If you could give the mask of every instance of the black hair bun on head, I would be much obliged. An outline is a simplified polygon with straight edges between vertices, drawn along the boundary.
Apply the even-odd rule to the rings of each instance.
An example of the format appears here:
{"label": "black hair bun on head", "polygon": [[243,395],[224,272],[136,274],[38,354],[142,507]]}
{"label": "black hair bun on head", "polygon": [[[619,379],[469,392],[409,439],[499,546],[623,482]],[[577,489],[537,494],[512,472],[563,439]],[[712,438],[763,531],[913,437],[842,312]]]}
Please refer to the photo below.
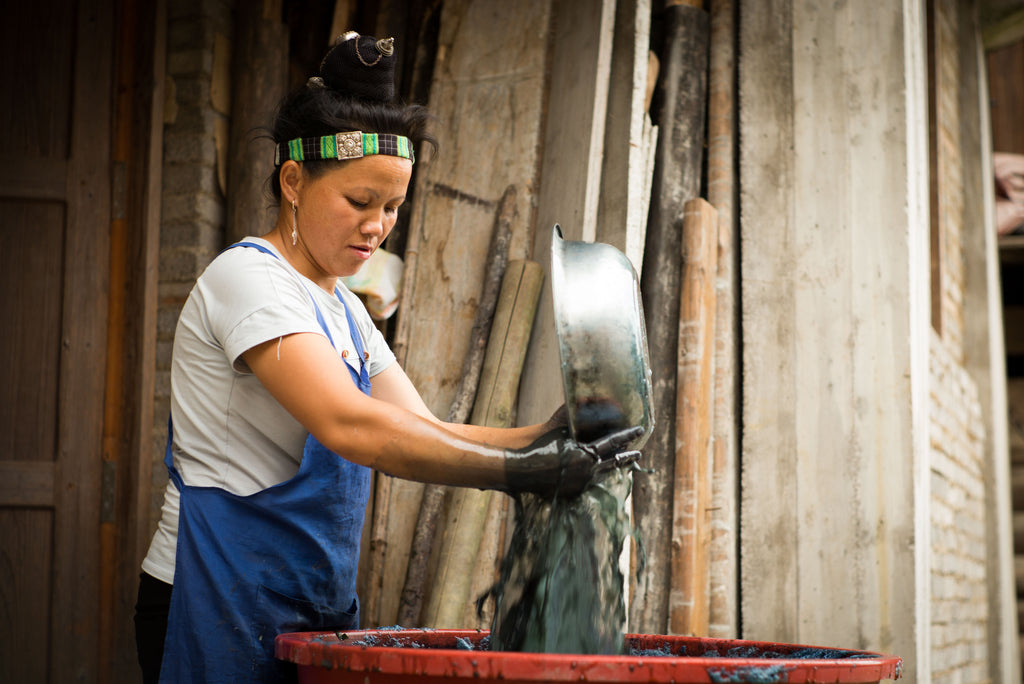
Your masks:
{"label": "black hair bun on head", "polygon": [[338,38],[322,60],[319,71],[323,85],[335,91],[371,101],[390,102],[394,97],[394,70],[395,62],[393,38],[379,39],[349,31]]}

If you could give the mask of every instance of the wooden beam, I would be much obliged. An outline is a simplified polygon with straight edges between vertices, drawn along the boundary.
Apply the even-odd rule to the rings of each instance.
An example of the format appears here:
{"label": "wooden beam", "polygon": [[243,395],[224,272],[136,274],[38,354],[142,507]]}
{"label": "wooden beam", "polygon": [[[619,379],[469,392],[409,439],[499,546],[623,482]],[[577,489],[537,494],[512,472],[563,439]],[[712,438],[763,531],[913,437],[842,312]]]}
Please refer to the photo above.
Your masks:
{"label": "wooden beam", "polygon": [[710,27],[708,101],[707,197],[718,213],[716,300],[714,364],[714,394],[711,531],[709,579],[709,637],[734,639],[739,637],[739,564],[738,553],[739,499],[737,486],[739,467],[739,397],[740,365],[738,299],[739,292],[738,243],[738,184],[736,174],[736,126],[735,75],[736,9],[732,0],[714,0],[710,7]]}
{"label": "wooden beam", "polygon": [[715,332],[718,218],[716,210],[702,198],[686,202],[683,223],[679,328],[679,359],[677,399],[671,564],[672,572],[669,612],[669,633],[707,636],[709,609],[709,561],[711,477],[711,440],[713,416],[713,369]]}
{"label": "wooden beam", "polygon": [[635,474],[633,505],[636,527],[641,528],[648,561],[639,577],[630,612],[630,629],[646,633],[663,633],[668,627],[670,580],[671,572],[672,488],[676,446],[677,355],[679,327],[681,233],[685,202],[700,196],[704,140],[709,29],[707,13],[698,8],[676,5],[664,9],[665,42],[660,72],[660,105],[656,118],[660,122],[652,196],[641,284],[649,343],[653,384],[655,427],[644,449],[644,466],[654,472]]}
{"label": "wooden beam", "polygon": [[[613,37],[615,3],[611,0],[602,0],[599,12],[596,3],[586,0],[570,0],[554,3],[552,50],[549,60],[548,104],[543,143],[544,151],[537,216],[532,246],[533,257],[547,273],[550,263],[551,239],[553,224],[560,223],[565,239],[591,241],[596,237],[598,204]],[[519,423],[531,423],[546,420],[564,399],[549,282],[545,282],[524,375]]]}
{"label": "wooden beam", "polygon": [[112,35],[115,24],[113,6],[93,0],[80,3],[75,14],[77,23],[72,96],[72,137],[68,151],[67,216],[64,249],[69,258],[64,285],[56,464],[52,612],[50,616],[50,643],[65,646],[53,648],[49,674],[55,680],[68,682],[99,668],[99,596],[82,588],[100,586],[100,553],[96,537],[99,533],[104,381],[106,360],[111,208],[111,146],[113,45],[103,37]]}
{"label": "wooden beam", "polygon": [[604,139],[604,148],[596,241],[613,245],[627,255],[637,274],[641,274],[649,201],[652,148],[657,134],[647,111],[647,101],[651,13],[650,0],[634,2],[617,2],[616,9],[613,48]]}
{"label": "wooden beam", "polygon": [[230,244],[248,235],[265,233],[277,215],[268,212],[264,184],[273,170],[274,149],[272,141],[254,134],[259,128],[267,125],[280,99],[286,94],[288,86],[288,29],[282,22],[281,0],[262,0],[254,6],[235,12],[235,20],[232,61],[234,65],[230,92],[231,110],[231,124],[229,150],[226,243]]}

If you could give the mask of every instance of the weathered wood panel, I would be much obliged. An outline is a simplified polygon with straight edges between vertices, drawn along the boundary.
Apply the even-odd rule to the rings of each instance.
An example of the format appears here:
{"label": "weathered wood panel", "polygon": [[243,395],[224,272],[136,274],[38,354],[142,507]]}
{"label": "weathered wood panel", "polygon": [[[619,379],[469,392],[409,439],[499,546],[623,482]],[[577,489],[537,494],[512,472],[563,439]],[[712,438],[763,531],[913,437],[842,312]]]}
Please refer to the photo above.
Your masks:
{"label": "weathered wood panel", "polygon": [[[42,463],[54,460],[60,352],[61,290],[53,285],[62,281],[64,264],[63,251],[65,211],[61,204],[54,202],[26,202],[4,199],[0,204],[0,286],[13,295],[0,298],[0,313],[6,332],[0,336],[0,371],[7,380],[0,387],[0,405],[5,407],[0,417],[0,456],[5,459]],[[52,505],[52,493],[48,505]]]}
{"label": "weathered wood panel", "polygon": [[1009,152],[1024,154],[1024,126],[1020,126],[1021,114],[1024,109],[1024,39],[992,50],[986,56],[989,81],[988,86],[990,103],[992,134],[992,146],[995,151]]}
{"label": "weathered wood panel", "polygon": [[[529,250],[529,228],[536,196],[536,172],[539,161],[549,10],[547,0],[512,5],[464,0],[444,3],[430,107],[437,117],[441,154],[417,162],[416,199],[406,251],[406,273],[394,350],[434,414],[445,416],[456,392],[484,275],[484,263],[497,206],[506,187],[516,185],[519,194],[509,257],[522,259]],[[423,486],[393,479],[390,489],[380,611],[367,619],[393,625],[405,576],[412,531],[419,509]]]}
{"label": "weathered wood panel", "polygon": [[921,129],[924,73],[920,39],[922,26],[917,6],[884,5],[864,13],[858,6],[780,0],[740,5],[741,238],[743,339],[742,608],[744,637],[811,643],[839,643],[901,654],[909,679],[927,680],[927,656],[915,635],[928,630],[926,549],[915,549],[919,506],[927,506],[927,370],[928,318],[926,148]]}
{"label": "weathered wood panel", "polygon": [[249,235],[261,235],[271,228],[276,216],[264,191],[264,183],[273,170],[274,148],[272,141],[260,136],[259,131],[272,117],[278,102],[288,90],[288,35],[286,26],[282,22],[282,0],[263,0],[235,13],[232,61],[235,66],[230,83],[231,125],[227,186],[228,196],[226,242],[230,244]]}
{"label": "weathered wood panel", "polygon": [[[29,501],[15,497],[0,501],[2,521],[1,565],[14,571],[4,579],[0,624],[0,679],[7,681],[97,681],[101,435],[105,367],[110,205],[110,136],[113,9],[108,3],[82,1],[69,8],[68,3],[42,2],[14,6],[0,29],[4,91],[25,95],[0,101],[0,133],[9,164],[30,170],[27,181],[0,185],[0,250],[8,296],[1,306],[4,361],[10,364],[9,394],[0,429],[5,435],[0,458],[35,485]],[[39,172],[61,172],[64,178],[43,180]]]}
{"label": "weathered wood panel", "polygon": [[53,560],[52,553],[54,518],[52,504],[46,507],[30,508],[0,507],[0,546],[5,561],[0,565],[0,603],[3,607],[3,622],[0,626],[4,642],[0,651],[0,679],[6,682],[37,682],[58,681],[49,678],[50,664],[46,648],[50,642],[50,620],[52,608],[52,589],[49,573]]}
{"label": "weathered wood panel", "polygon": [[98,676],[98,633],[97,629],[99,569],[97,530],[100,521],[103,406],[107,328],[107,304],[110,244],[110,126],[113,95],[111,86],[113,49],[108,38],[114,27],[113,9],[107,3],[90,0],[78,3],[70,117],[71,135],[68,159],[67,224],[64,249],[67,259],[64,279],[57,464],[53,567],[54,571],[51,672],[54,681],[89,681]]}
{"label": "weathered wood panel", "polygon": [[[554,3],[547,110],[543,135],[543,167],[540,172],[537,217],[532,245],[532,258],[549,274],[552,227],[557,223],[561,225],[564,239],[594,241],[596,234],[597,194],[600,189],[601,166],[614,20],[614,3],[604,0],[598,5],[587,0]],[[564,399],[551,296],[550,281],[546,279],[541,295],[525,368],[519,410],[519,424],[545,421]]]}
{"label": "weathered wood panel", "polygon": [[647,97],[650,45],[651,5],[650,0],[640,0],[636,2],[617,2],[616,7],[613,48],[605,124],[601,186],[595,240],[615,246],[629,258],[637,273],[641,273],[645,240],[652,168],[650,162],[657,134],[647,110]]}
{"label": "weathered wood panel", "polygon": [[665,35],[655,105],[659,130],[641,286],[652,370],[654,429],[644,449],[644,466],[654,472],[635,474],[633,511],[647,551],[647,563],[637,581],[635,597],[630,609],[630,629],[653,634],[667,631],[670,606],[671,546],[674,465],[676,440],[675,430],[680,290],[680,260],[684,203],[700,196],[704,142],[709,32],[707,12],[696,6],[669,5],[661,18]]}
{"label": "weathered wood panel", "polygon": [[[964,345],[965,351],[964,366],[977,386],[984,430],[989,436],[983,443],[983,453],[986,511],[988,519],[987,564],[988,623],[986,638],[990,646],[987,656],[991,681],[1019,681],[1022,677],[1016,620],[1016,599],[1013,562],[1013,495],[1004,484],[1012,478],[1008,438],[1008,419],[1005,356],[1001,326],[1000,268],[996,233],[990,229],[987,219],[991,178],[991,142],[984,96],[986,91],[984,55],[978,43],[978,23],[976,11],[964,3],[955,3],[958,29],[960,86],[957,90],[961,115],[962,188],[964,209]],[[1019,81],[1024,87],[1024,67],[1023,63]]]}
{"label": "weathered wood panel", "polygon": [[[164,81],[166,54],[166,18],[164,1],[122,0],[116,66],[118,82],[114,130],[118,131],[113,158],[119,183],[112,211],[111,240],[119,246],[112,250],[108,357],[119,374],[108,371],[107,408],[104,424],[104,461],[115,482],[107,478],[107,498],[101,509],[101,525],[108,545],[101,560],[103,583],[99,680],[129,679],[128,674],[138,669],[133,620],[140,564],[151,539],[149,512],[151,491],[153,410],[160,206],[162,173]],[[117,298],[123,300],[115,317]]]}

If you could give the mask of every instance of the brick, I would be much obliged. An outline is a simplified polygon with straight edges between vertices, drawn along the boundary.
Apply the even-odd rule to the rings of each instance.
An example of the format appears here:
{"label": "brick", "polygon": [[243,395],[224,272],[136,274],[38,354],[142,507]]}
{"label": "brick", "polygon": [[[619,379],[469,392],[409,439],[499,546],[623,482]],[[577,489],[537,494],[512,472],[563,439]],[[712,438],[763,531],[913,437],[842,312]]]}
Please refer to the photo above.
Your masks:
{"label": "brick", "polygon": [[206,222],[218,226],[223,225],[226,212],[223,201],[206,193],[195,193],[162,198],[162,210],[165,222],[171,224],[186,222]]}
{"label": "brick", "polygon": [[155,354],[156,358],[156,370],[169,370],[171,363],[173,347],[173,338],[162,339],[157,341]]}
{"label": "brick", "polygon": [[223,230],[219,224],[215,225],[205,221],[179,221],[171,223],[166,223],[162,226],[160,238],[161,246],[168,248],[180,247],[185,248],[206,247],[216,249],[223,241]]}
{"label": "brick", "polygon": [[190,107],[205,111],[210,110],[210,77],[198,77],[190,75],[185,75],[174,78],[174,98],[179,108],[187,111]]}
{"label": "brick", "polygon": [[157,316],[157,325],[158,335],[163,339],[169,340],[173,337],[179,316],[180,312],[180,307],[168,307],[164,306],[159,309]]}
{"label": "brick", "polygon": [[167,62],[167,72],[177,77],[184,75],[210,75],[213,70],[214,55],[212,50],[205,46],[189,49],[184,49],[168,53]]}
{"label": "brick", "polygon": [[163,170],[162,189],[165,196],[183,195],[199,191],[210,192],[217,187],[216,170],[214,166],[202,164],[167,164]]}
{"label": "brick", "polygon": [[171,133],[165,136],[164,145],[164,155],[165,163],[199,162],[211,165],[216,164],[216,148],[213,136],[209,135]]}

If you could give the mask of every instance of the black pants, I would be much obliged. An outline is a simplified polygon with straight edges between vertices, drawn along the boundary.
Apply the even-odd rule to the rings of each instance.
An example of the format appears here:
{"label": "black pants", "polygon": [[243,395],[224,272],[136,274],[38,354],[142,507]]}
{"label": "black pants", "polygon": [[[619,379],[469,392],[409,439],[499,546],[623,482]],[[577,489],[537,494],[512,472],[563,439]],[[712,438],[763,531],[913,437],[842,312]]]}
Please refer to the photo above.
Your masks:
{"label": "black pants", "polygon": [[145,573],[141,573],[138,595],[134,617],[138,660],[141,667],[145,684],[156,684],[159,680],[170,605],[172,586]]}

